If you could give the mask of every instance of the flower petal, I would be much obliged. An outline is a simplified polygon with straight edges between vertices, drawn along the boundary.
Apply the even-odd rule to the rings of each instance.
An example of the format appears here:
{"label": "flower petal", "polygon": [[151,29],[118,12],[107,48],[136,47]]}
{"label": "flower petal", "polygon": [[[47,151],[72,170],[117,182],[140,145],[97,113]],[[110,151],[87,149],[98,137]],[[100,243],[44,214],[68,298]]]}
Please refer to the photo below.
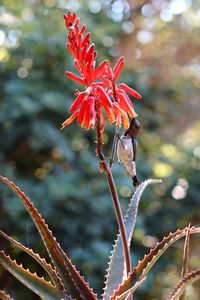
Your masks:
{"label": "flower petal", "polygon": [[68,71],[66,71],[65,74],[71,79],[81,84],[84,84],[85,86],[85,82],[84,79],[83,79],[75,74],[72,73]]}
{"label": "flower petal", "polygon": [[117,113],[118,111],[119,115],[120,113],[123,119],[123,123],[126,130],[129,126],[129,120],[127,115],[124,111],[124,110],[120,108],[119,104],[116,102],[115,103],[114,101],[113,106]]}
{"label": "flower petal", "polygon": [[82,124],[84,118],[84,114],[87,107],[88,101],[86,97],[82,102],[80,108],[80,110],[77,122],[79,123],[77,124]]}
{"label": "flower petal", "polygon": [[123,67],[124,67],[124,61],[123,57],[120,57],[117,62],[114,68],[113,73],[113,79],[115,82],[118,78],[121,72]]}
{"label": "flower petal", "polygon": [[124,83],[120,83],[119,85],[118,83],[118,87],[122,89],[128,93],[130,94],[137,99],[140,99],[142,96],[137,92],[136,91],[125,84]]}
{"label": "flower petal", "polygon": [[130,100],[127,95],[119,92],[118,95],[120,102],[120,106],[123,110],[127,111],[127,112],[131,118],[135,118],[137,115],[134,110],[134,108],[131,102],[127,101]]}
{"label": "flower petal", "polygon": [[102,104],[111,108],[112,107],[112,103],[109,97],[103,88],[104,87],[98,86],[96,89],[96,90],[100,97]]}
{"label": "flower petal", "polygon": [[67,120],[62,123],[61,129],[62,129],[72,123],[77,116],[78,116],[79,112],[79,110],[77,111],[76,112],[72,114],[72,116],[67,119]]}
{"label": "flower petal", "polygon": [[69,113],[73,113],[81,103],[83,100],[85,96],[85,92],[80,92],[75,100],[69,109]]}
{"label": "flower petal", "polygon": [[104,62],[103,60],[95,70],[94,77],[96,80],[98,77],[98,76],[102,75],[102,74],[104,70],[104,69],[108,63],[107,59],[106,61],[105,59]]}

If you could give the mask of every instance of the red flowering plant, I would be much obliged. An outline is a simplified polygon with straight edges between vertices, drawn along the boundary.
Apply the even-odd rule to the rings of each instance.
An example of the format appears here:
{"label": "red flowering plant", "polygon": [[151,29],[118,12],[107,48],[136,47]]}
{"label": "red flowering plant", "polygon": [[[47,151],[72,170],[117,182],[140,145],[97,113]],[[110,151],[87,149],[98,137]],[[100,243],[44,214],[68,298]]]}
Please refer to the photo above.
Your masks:
{"label": "red flowering plant", "polygon": [[[143,283],[151,269],[163,253],[181,237],[185,237],[182,272],[180,281],[167,300],[174,300],[183,299],[187,286],[200,278],[200,268],[189,272],[188,265],[189,238],[191,234],[200,233],[200,227],[189,226],[181,230],[179,229],[165,237],[151,249],[149,253],[132,268],[130,256],[130,245],[135,226],[139,203],[143,192],[149,184],[161,182],[157,180],[146,180],[139,185],[132,196],[125,218],[122,214],[117,192],[111,170],[111,166],[108,165],[103,152],[102,134],[106,120],[111,124],[116,123],[118,129],[123,124],[125,129],[129,129],[129,118],[136,118],[137,115],[127,93],[138,99],[142,96],[124,83],[116,83],[124,65],[124,60],[121,56],[112,70],[109,61],[104,60],[96,68],[96,54],[94,45],[90,40],[90,33],[85,33],[86,29],[85,24],[79,29],[79,19],[76,15],[69,12],[64,18],[69,33],[67,47],[74,57],[74,64],[80,75],[67,71],[66,75],[73,80],[84,86],[82,91],[76,90],[76,99],[69,109],[70,116],[62,125],[63,129],[77,118],[78,123],[85,129],[96,128],[97,134],[97,152],[100,162],[100,168],[104,171],[110,191],[119,227],[119,231],[112,250],[105,279],[102,300],[109,300],[132,299],[139,286]],[[9,241],[21,251],[25,252],[42,266],[50,282],[20,265],[3,251],[0,251],[0,264],[42,299],[51,300],[98,300],[97,296],[89,286],[55,238],[44,220],[25,194],[12,182],[1,175],[1,180],[5,183],[18,195],[36,226],[50,257],[51,263],[47,263],[40,255],[17,241],[0,230],[0,236]],[[7,300],[12,299],[5,290],[0,290],[0,299]]]}
{"label": "red flowering plant", "polygon": [[113,70],[108,60],[104,60],[96,67],[96,56],[95,45],[90,40],[90,33],[85,33],[86,29],[86,26],[79,27],[79,19],[76,15],[69,12],[68,14],[64,16],[66,27],[69,30],[67,47],[73,56],[74,58],[74,64],[80,76],[67,71],[66,74],[71,79],[84,86],[84,90],[82,91],[76,90],[76,99],[69,109],[69,113],[73,115],[62,124],[62,129],[77,118],[78,123],[87,130],[91,128],[94,128],[98,117],[97,111],[99,106],[99,121],[102,128],[104,125],[104,110],[106,117],[110,124],[115,123],[119,126],[123,123],[125,129],[129,128],[129,120],[128,116],[132,118],[137,116],[132,103],[127,94],[128,93],[138,99],[142,96],[137,92],[123,83],[118,84],[116,83],[122,70],[124,65],[124,61],[123,56],[119,58]]}

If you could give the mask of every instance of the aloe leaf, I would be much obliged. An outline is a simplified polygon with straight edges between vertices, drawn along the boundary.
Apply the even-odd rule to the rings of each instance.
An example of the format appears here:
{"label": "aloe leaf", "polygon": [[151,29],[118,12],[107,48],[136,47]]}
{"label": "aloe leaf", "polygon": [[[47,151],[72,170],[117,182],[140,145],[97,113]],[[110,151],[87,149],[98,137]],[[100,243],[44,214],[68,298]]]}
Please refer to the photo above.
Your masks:
{"label": "aloe leaf", "polygon": [[[183,258],[181,274],[181,279],[185,277],[185,276],[188,272],[188,268],[189,254],[190,235],[190,230],[191,224],[189,224],[187,231],[187,233],[185,237],[185,241],[183,251]],[[186,300],[186,295],[187,294],[183,293],[179,300]]]}
{"label": "aloe leaf", "polygon": [[126,300],[127,299],[131,299],[129,298],[131,294],[133,294],[134,291],[140,286],[141,286],[141,285],[146,279],[146,277],[142,278],[142,279],[137,281],[134,286],[129,289],[123,293],[119,296],[118,295],[117,300],[119,300],[123,299],[127,296]]}
{"label": "aloe leaf", "polygon": [[58,287],[60,290],[62,287],[60,281],[55,271],[50,264],[48,264],[44,258],[41,258],[39,254],[34,252],[32,249],[26,247],[17,241],[0,230],[0,235],[2,236],[17,247],[28,254],[39,263],[48,274],[52,281],[54,285]]}
{"label": "aloe leaf", "polygon": [[[123,280],[124,276],[125,268],[124,256],[122,244],[121,236],[119,233],[117,237],[111,255],[107,272],[104,290],[103,299],[105,300],[109,300],[112,295],[114,291]],[[162,182],[159,180],[154,180],[150,179],[143,182],[136,190],[134,194],[131,199],[124,222],[127,237],[128,241],[128,245],[130,246],[131,241],[136,221],[137,214],[139,202],[140,202],[141,196],[145,189],[149,184],[158,183]]]}
{"label": "aloe leaf", "polygon": [[4,251],[0,251],[0,264],[20,281],[36,294],[44,299],[51,300],[57,300],[63,298],[59,290],[49,282],[45,281],[44,278],[40,278],[35,274],[31,273],[27,268],[27,270],[22,267],[22,265],[18,265],[17,263],[4,253]]}
{"label": "aloe leaf", "polygon": [[3,300],[15,300],[12,298],[10,298],[12,297],[3,290],[0,290],[0,299]]}
{"label": "aloe leaf", "polygon": [[196,269],[198,270],[195,270],[186,274],[184,278],[182,278],[167,300],[177,300],[182,296],[185,291],[187,287],[196,281],[200,279],[200,269]]}
{"label": "aloe leaf", "polygon": [[[152,249],[150,250],[149,254],[144,256],[143,260],[139,261],[138,265],[134,268],[133,272],[129,275],[127,279],[124,280],[122,284],[121,283],[110,298],[110,300],[114,300],[118,297],[123,293],[136,284],[138,280],[142,280],[145,276],[146,277],[148,273],[153,266],[163,253],[174,243],[181,238],[187,235],[188,227],[187,227],[181,230],[178,229],[176,232],[170,234],[166,237]],[[190,234],[193,234],[200,233],[200,227],[195,227],[195,226],[190,228]]]}
{"label": "aloe leaf", "polygon": [[63,283],[65,292],[71,295],[71,297],[77,300],[81,299],[90,300],[98,300],[92,289],[90,289],[88,285],[72,263],[71,261],[62,249],[53,236],[47,225],[28,198],[26,196],[15,184],[6,178],[0,175],[0,179],[8,185],[18,196],[21,200],[35,224],[42,239],[54,266]]}

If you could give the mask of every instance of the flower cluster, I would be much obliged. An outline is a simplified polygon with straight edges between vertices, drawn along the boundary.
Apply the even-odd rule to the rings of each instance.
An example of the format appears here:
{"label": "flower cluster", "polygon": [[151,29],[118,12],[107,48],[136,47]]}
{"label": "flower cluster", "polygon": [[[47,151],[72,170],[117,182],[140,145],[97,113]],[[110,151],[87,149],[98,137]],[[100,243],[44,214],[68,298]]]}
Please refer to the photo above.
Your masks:
{"label": "flower cluster", "polygon": [[[96,67],[96,56],[95,45],[90,40],[90,33],[86,31],[86,25],[83,25],[80,29],[79,24],[80,21],[76,14],[69,13],[64,16],[66,27],[68,30],[68,39],[67,48],[70,51],[74,58],[74,64],[79,74],[79,76],[68,71],[65,73],[69,78],[84,86],[84,90],[82,91],[77,90],[75,100],[69,109],[69,113],[72,114],[62,125],[63,128],[71,123],[77,118],[77,123],[87,130],[94,128],[98,115],[101,126],[104,127],[104,117],[105,115],[110,124],[115,123],[120,127],[122,123],[126,129],[129,127],[129,117],[133,118],[137,116],[132,103],[127,94],[127,93],[138,99],[142,96],[134,90],[123,83],[116,84],[124,65],[124,61],[123,56],[119,58],[114,68],[111,68],[109,61],[104,60]],[[99,109],[99,113],[97,115],[97,109]]]}

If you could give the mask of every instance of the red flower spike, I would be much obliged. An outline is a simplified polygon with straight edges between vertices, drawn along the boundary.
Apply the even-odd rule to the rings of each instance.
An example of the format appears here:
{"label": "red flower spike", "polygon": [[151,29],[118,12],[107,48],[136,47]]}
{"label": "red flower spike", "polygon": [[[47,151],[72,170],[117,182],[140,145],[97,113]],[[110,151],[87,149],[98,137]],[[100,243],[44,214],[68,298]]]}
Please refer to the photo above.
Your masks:
{"label": "red flower spike", "polygon": [[83,79],[76,75],[68,71],[66,71],[65,74],[71,79],[81,84],[85,85],[85,83],[84,79]]}
{"label": "red flower spike", "polygon": [[[124,65],[124,60],[121,55],[112,71],[109,61],[106,60],[100,63],[98,67],[95,70],[96,60],[96,53],[94,44],[90,42],[90,33],[86,31],[86,24],[79,28],[79,18],[77,18],[76,14],[69,13],[64,16],[66,26],[69,32],[68,35],[68,42],[67,46],[74,58],[74,64],[80,75],[77,75],[70,72],[66,72],[67,76],[80,84],[85,85],[85,91],[78,93],[74,102],[69,109],[69,113],[73,113],[71,117],[66,120],[63,124],[64,127],[70,124],[77,116],[77,123],[87,130],[95,126],[97,115],[97,102],[99,106],[98,118],[100,118],[100,124],[103,132],[105,123],[102,111],[105,110],[106,119],[111,123],[116,122],[120,127],[123,123],[126,129],[129,125],[128,115],[132,118],[136,116],[132,103],[126,93],[130,94],[138,99],[142,96],[141,95],[123,83],[116,85],[116,81],[119,77]],[[114,102],[112,102],[110,98],[111,96]]]}
{"label": "red flower spike", "polygon": [[124,83],[120,83],[119,85],[118,83],[118,88],[120,88],[124,90],[125,91],[130,94],[137,99],[140,99],[141,97],[141,95],[137,92],[125,84]]}
{"label": "red flower spike", "polygon": [[79,93],[79,94],[69,109],[69,113],[72,113],[76,110],[83,100],[85,96],[85,92],[83,92]]}
{"label": "red flower spike", "polygon": [[67,126],[74,121],[74,119],[78,116],[79,112],[79,110],[77,111],[70,116],[72,117],[69,117],[66,121],[65,120],[62,124],[61,130],[62,129]]}

